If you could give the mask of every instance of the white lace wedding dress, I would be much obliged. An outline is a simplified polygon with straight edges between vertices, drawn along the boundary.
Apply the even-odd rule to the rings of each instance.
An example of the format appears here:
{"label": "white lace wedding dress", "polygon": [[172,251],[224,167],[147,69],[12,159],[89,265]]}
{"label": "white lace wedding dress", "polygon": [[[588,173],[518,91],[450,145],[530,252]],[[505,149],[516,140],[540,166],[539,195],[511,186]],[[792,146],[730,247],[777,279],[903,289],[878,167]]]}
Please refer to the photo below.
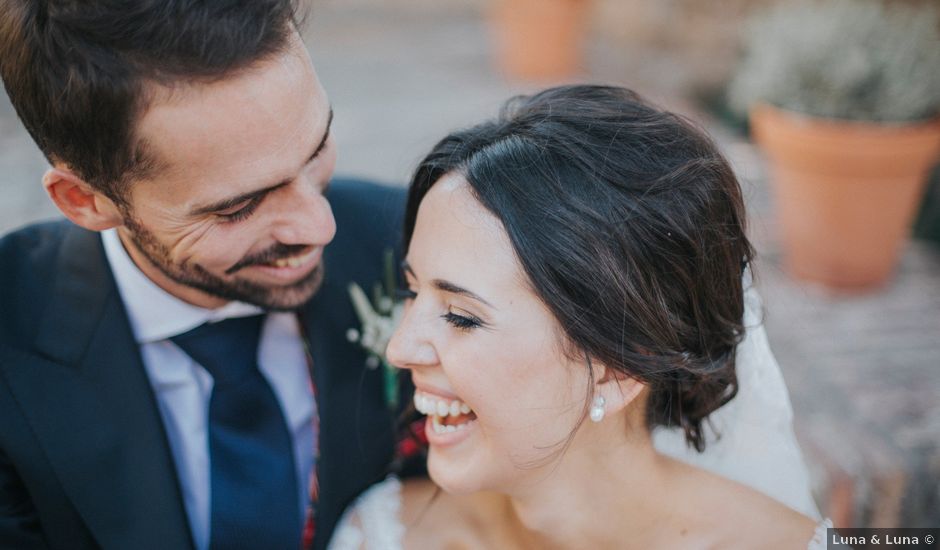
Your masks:
{"label": "white lace wedding dress", "polygon": [[[402,550],[402,542],[405,532],[405,526],[400,522],[401,483],[397,478],[389,477],[384,481],[372,487],[360,496],[351,508],[346,513],[335,531],[327,550]],[[818,522],[813,538],[807,544],[807,550],[826,550],[826,529],[833,527],[830,520]]]}
{"label": "white lace wedding dress", "polygon": [[[746,336],[737,351],[738,394],[733,400],[710,416],[714,430],[707,430],[707,445],[704,453],[698,453],[686,446],[682,430],[658,429],[653,434],[654,445],[662,453],[749,486],[812,518],[821,519],[811,495],[809,477],[793,431],[791,404],[779,367],[770,349],[762,322],[762,307],[760,297],[751,284],[749,273],[745,278],[745,316]],[[397,481],[391,478],[366,492],[353,507],[358,518],[354,525],[348,513],[335,535],[331,550],[360,548],[362,540],[370,541],[366,548],[398,549],[404,528],[398,522],[399,486]],[[825,522],[821,522],[817,531],[821,542],[809,548],[825,548]]]}

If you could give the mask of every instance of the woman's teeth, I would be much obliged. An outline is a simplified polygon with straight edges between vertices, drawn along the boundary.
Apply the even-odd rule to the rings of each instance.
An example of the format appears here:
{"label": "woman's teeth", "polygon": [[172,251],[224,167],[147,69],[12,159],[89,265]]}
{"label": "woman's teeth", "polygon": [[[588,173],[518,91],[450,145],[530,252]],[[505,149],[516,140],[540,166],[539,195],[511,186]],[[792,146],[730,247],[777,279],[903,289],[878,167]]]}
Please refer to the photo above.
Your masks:
{"label": "woman's teeth", "polygon": [[445,400],[416,390],[414,397],[415,408],[421,413],[430,416],[432,420],[432,427],[436,433],[447,433],[466,428],[476,417],[471,408],[460,400]]}
{"label": "woman's teeth", "polygon": [[432,427],[435,433],[439,434],[456,432],[467,428],[472,422],[471,420],[456,424],[445,425],[441,423],[441,417],[434,415],[436,416],[431,416],[432,422]]}
{"label": "woman's teeth", "polygon": [[445,400],[437,398],[419,391],[416,391],[414,395],[414,403],[417,410],[423,414],[428,415],[433,415],[441,417],[466,415],[472,412],[472,409],[466,404],[459,400]]}

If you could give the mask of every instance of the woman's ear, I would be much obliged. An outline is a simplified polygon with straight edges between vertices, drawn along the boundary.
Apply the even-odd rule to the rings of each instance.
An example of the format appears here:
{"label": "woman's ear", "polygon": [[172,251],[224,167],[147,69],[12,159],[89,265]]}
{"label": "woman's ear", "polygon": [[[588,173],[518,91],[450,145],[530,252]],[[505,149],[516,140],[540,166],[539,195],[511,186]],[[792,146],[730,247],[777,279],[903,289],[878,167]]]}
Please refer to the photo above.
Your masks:
{"label": "woman's ear", "polygon": [[[594,385],[594,394],[591,405],[591,417],[615,414],[623,410],[635,402],[647,385],[621,372],[603,365],[594,365],[595,380]],[[593,410],[596,408],[602,409],[603,413]]]}
{"label": "woman's ear", "polygon": [[123,225],[123,217],[120,210],[114,202],[80,178],[69,169],[53,167],[47,170],[42,180],[46,192],[61,212],[70,220],[77,225],[93,231],[100,231]]}

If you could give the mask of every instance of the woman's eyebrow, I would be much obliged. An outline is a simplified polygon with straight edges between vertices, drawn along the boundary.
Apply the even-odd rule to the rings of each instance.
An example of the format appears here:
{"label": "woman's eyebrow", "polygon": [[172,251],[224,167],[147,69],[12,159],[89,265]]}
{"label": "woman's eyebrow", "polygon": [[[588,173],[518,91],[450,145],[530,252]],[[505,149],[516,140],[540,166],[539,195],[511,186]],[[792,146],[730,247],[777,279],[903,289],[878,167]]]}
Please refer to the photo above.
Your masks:
{"label": "woman's eyebrow", "polygon": [[432,285],[443,291],[465,296],[480,302],[491,308],[496,309],[494,306],[477,294],[471,291],[446,280],[438,279],[432,280]]}
{"label": "woman's eyebrow", "polygon": [[[495,310],[497,308],[477,294],[456,284],[446,280],[440,279],[436,279],[430,282],[436,288],[442,291],[461,295],[475,300]],[[402,269],[416,278],[415,272],[407,261],[402,261]]]}

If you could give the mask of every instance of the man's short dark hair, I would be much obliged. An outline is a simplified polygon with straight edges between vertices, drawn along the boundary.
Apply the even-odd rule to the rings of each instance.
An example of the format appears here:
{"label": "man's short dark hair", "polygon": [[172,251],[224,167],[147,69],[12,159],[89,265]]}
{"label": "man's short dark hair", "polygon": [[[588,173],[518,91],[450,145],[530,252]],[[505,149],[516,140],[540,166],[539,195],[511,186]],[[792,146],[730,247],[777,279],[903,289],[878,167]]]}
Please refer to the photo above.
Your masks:
{"label": "man's short dark hair", "polygon": [[144,175],[153,168],[155,160],[135,134],[136,121],[148,105],[148,83],[171,86],[179,82],[214,81],[286,50],[297,24],[295,4],[290,0],[127,0],[120,2],[101,0],[1,0],[0,5],[0,77],[21,120],[49,161],[66,165],[80,177],[119,203],[124,203],[127,179]]}

